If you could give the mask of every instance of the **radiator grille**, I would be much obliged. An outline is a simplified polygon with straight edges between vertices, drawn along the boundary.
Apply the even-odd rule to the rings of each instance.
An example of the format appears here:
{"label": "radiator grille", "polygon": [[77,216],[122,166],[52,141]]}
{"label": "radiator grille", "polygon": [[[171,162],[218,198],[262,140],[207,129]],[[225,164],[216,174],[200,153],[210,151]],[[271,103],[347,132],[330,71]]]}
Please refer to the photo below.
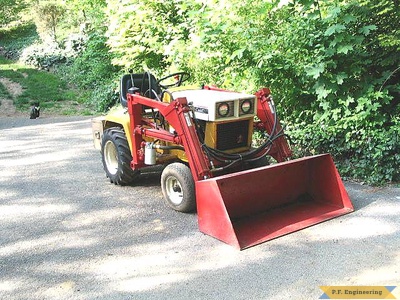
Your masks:
{"label": "radiator grille", "polygon": [[249,120],[244,120],[240,121],[218,124],[217,127],[217,150],[226,150],[238,148],[242,147],[246,147],[248,142],[249,126]]}

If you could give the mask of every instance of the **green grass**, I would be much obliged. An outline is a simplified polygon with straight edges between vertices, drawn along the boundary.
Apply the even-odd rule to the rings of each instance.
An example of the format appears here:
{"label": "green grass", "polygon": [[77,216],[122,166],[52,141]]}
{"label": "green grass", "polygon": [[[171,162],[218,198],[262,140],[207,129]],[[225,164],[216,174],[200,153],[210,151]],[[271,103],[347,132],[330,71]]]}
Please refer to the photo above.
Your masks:
{"label": "green grass", "polygon": [[[12,99],[18,111],[27,111],[33,102],[39,102],[43,112],[51,112],[64,115],[74,115],[79,114],[90,115],[94,112],[84,104],[84,98],[82,92],[70,86],[63,80],[61,75],[45,71],[38,70],[33,67],[27,66],[5,58],[0,56],[0,77],[6,78],[21,85],[22,91],[21,95],[13,97],[4,85],[0,84],[0,98]],[[34,24],[18,24],[13,27],[0,27],[0,46],[5,48],[11,54],[13,58],[17,59],[22,51],[27,47],[40,40]]]}
{"label": "green grass", "polygon": [[0,98],[11,98],[11,96],[7,89],[6,89],[2,83],[0,83]]}
{"label": "green grass", "polygon": [[[70,115],[79,113],[83,110],[76,107],[82,104],[78,92],[67,87],[65,82],[61,78],[54,74],[46,71],[42,71],[22,65],[0,57],[0,77],[3,77],[20,84],[22,88],[22,94],[13,99],[18,110],[25,111],[30,107],[33,102],[39,102],[41,107],[41,108],[54,110],[62,114],[68,114]],[[11,96],[2,84],[0,87],[0,96],[2,95],[6,98],[12,99]],[[88,114],[88,110],[84,110],[84,114]]]}

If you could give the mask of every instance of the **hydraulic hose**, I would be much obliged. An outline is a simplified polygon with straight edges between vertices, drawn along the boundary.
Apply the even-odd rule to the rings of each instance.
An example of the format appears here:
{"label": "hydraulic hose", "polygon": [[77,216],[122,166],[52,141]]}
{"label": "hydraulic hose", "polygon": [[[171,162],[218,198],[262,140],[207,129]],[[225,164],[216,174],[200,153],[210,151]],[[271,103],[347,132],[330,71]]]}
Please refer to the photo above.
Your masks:
{"label": "hydraulic hose", "polygon": [[267,140],[261,145],[257,148],[242,154],[229,154],[224,152],[217,149],[211,148],[203,143],[203,148],[206,149],[209,154],[215,159],[221,162],[227,162],[235,160],[240,160],[238,161],[246,160],[250,160],[256,158],[261,154],[266,155],[269,151],[272,145],[275,140],[283,135],[283,127],[279,132],[275,133],[277,125],[277,121],[278,119],[274,103],[271,101],[272,109],[274,112],[274,122],[272,131]]}
{"label": "hydraulic hose", "polygon": [[184,151],[184,147],[183,146],[173,145],[169,146],[161,145],[157,145],[153,144],[152,147],[154,149],[171,150],[180,150]]}
{"label": "hydraulic hose", "polygon": [[[210,158],[212,158],[215,160],[226,164],[225,166],[213,169],[212,172],[222,171],[232,167],[238,163],[247,162],[253,162],[258,160],[268,154],[272,147],[274,141],[279,138],[286,135],[283,132],[284,128],[282,128],[277,132],[275,132],[277,127],[278,122],[278,118],[274,103],[271,100],[271,109],[274,115],[274,122],[273,127],[271,133],[263,144],[256,148],[249,151],[245,153],[237,154],[231,154],[209,147],[202,140],[202,146],[205,153],[209,158],[210,162],[212,162]],[[201,135],[198,133],[199,137]],[[197,126],[198,128],[201,126]]]}

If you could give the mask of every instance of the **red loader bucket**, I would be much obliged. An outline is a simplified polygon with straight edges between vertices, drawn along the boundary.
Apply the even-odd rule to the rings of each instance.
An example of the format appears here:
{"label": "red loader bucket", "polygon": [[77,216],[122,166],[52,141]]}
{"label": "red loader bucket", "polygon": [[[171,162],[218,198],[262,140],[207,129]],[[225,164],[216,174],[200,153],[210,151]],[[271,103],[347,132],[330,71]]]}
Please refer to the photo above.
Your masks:
{"label": "red loader bucket", "polygon": [[337,170],[330,155],[324,154],[299,159],[259,168],[226,175],[196,182],[196,189],[197,207],[199,228],[201,232],[214,237],[241,250],[336,217],[354,211],[353,207]]}

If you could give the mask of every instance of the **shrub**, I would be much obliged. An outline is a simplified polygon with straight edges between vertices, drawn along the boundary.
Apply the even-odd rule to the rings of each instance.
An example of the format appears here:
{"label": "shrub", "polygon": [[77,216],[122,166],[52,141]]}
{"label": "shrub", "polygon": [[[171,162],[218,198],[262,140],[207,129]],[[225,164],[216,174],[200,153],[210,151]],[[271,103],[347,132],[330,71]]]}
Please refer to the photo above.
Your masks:
{"label": "shrub", "polygon": [[112,56],[106,43],[107,38],[100,32],[93,32],[85,39],[78,39],[73,42],[73,46],[76,50],[80,51],[78,55],[70,60],[70,64],[63,69],[64,75],[68,81],[80,89],[85,91],[85,102],[98,111],[105,111],[118,100],[118,96],[115,91],[118,83],[118,73],[121,69],[111,64]]}
{"label": "shrub", "polygon": [[43,69],[48,70],[53,66],[57,64],[66,62],[67,58],[63,49],[61,49],[58,45],[54,43],[50,44],[42,44],[36,43],[24,49],[20,57],[20,62],[24,64],[33,66],[39,69]]}
{"label": "shrub", "polygon": [[0,29],[0,48],[3,48],[1,52],[3,56],[9,59],[16,60],[18,59],[23,49],[33,44],[39,40],[39,36],[37,35],[35,25],[31,23],[27,23],[25,24],[17,24],[17,26],[13,26]]}
{"label": "shrub", "polygon": [[111,80],[108,82],[103,82],[97,86],[91,91],[88,93],[88,97],[86,103],[92,107],[95,111],[103,112],[107,111],[118,102],[119,98],[119,93],[117,85],[115,80]]}
{"label": "shrub", "polygon": [[78,34],[72,34],[68,36],[64,43],[64,50],[66,54],[66,56],[71,57],[76,57],[85,50],[86,45],[88,40],[88,36],[85,34],[80,33]]}
{"label": "shrub", "polygon": [[73,60],[68,75],[71,82],[75,82],[79,88],[90,89],[96,88],[101,82],[109,80],[111,78],[115,77],[115,75],[120,69],[111,64],[112,55],[109,53],[109,49],[105,43],[106,41],[106,37],[100,33],[94,32],[89,35],[85,46],[78,46],[85,49]]}

